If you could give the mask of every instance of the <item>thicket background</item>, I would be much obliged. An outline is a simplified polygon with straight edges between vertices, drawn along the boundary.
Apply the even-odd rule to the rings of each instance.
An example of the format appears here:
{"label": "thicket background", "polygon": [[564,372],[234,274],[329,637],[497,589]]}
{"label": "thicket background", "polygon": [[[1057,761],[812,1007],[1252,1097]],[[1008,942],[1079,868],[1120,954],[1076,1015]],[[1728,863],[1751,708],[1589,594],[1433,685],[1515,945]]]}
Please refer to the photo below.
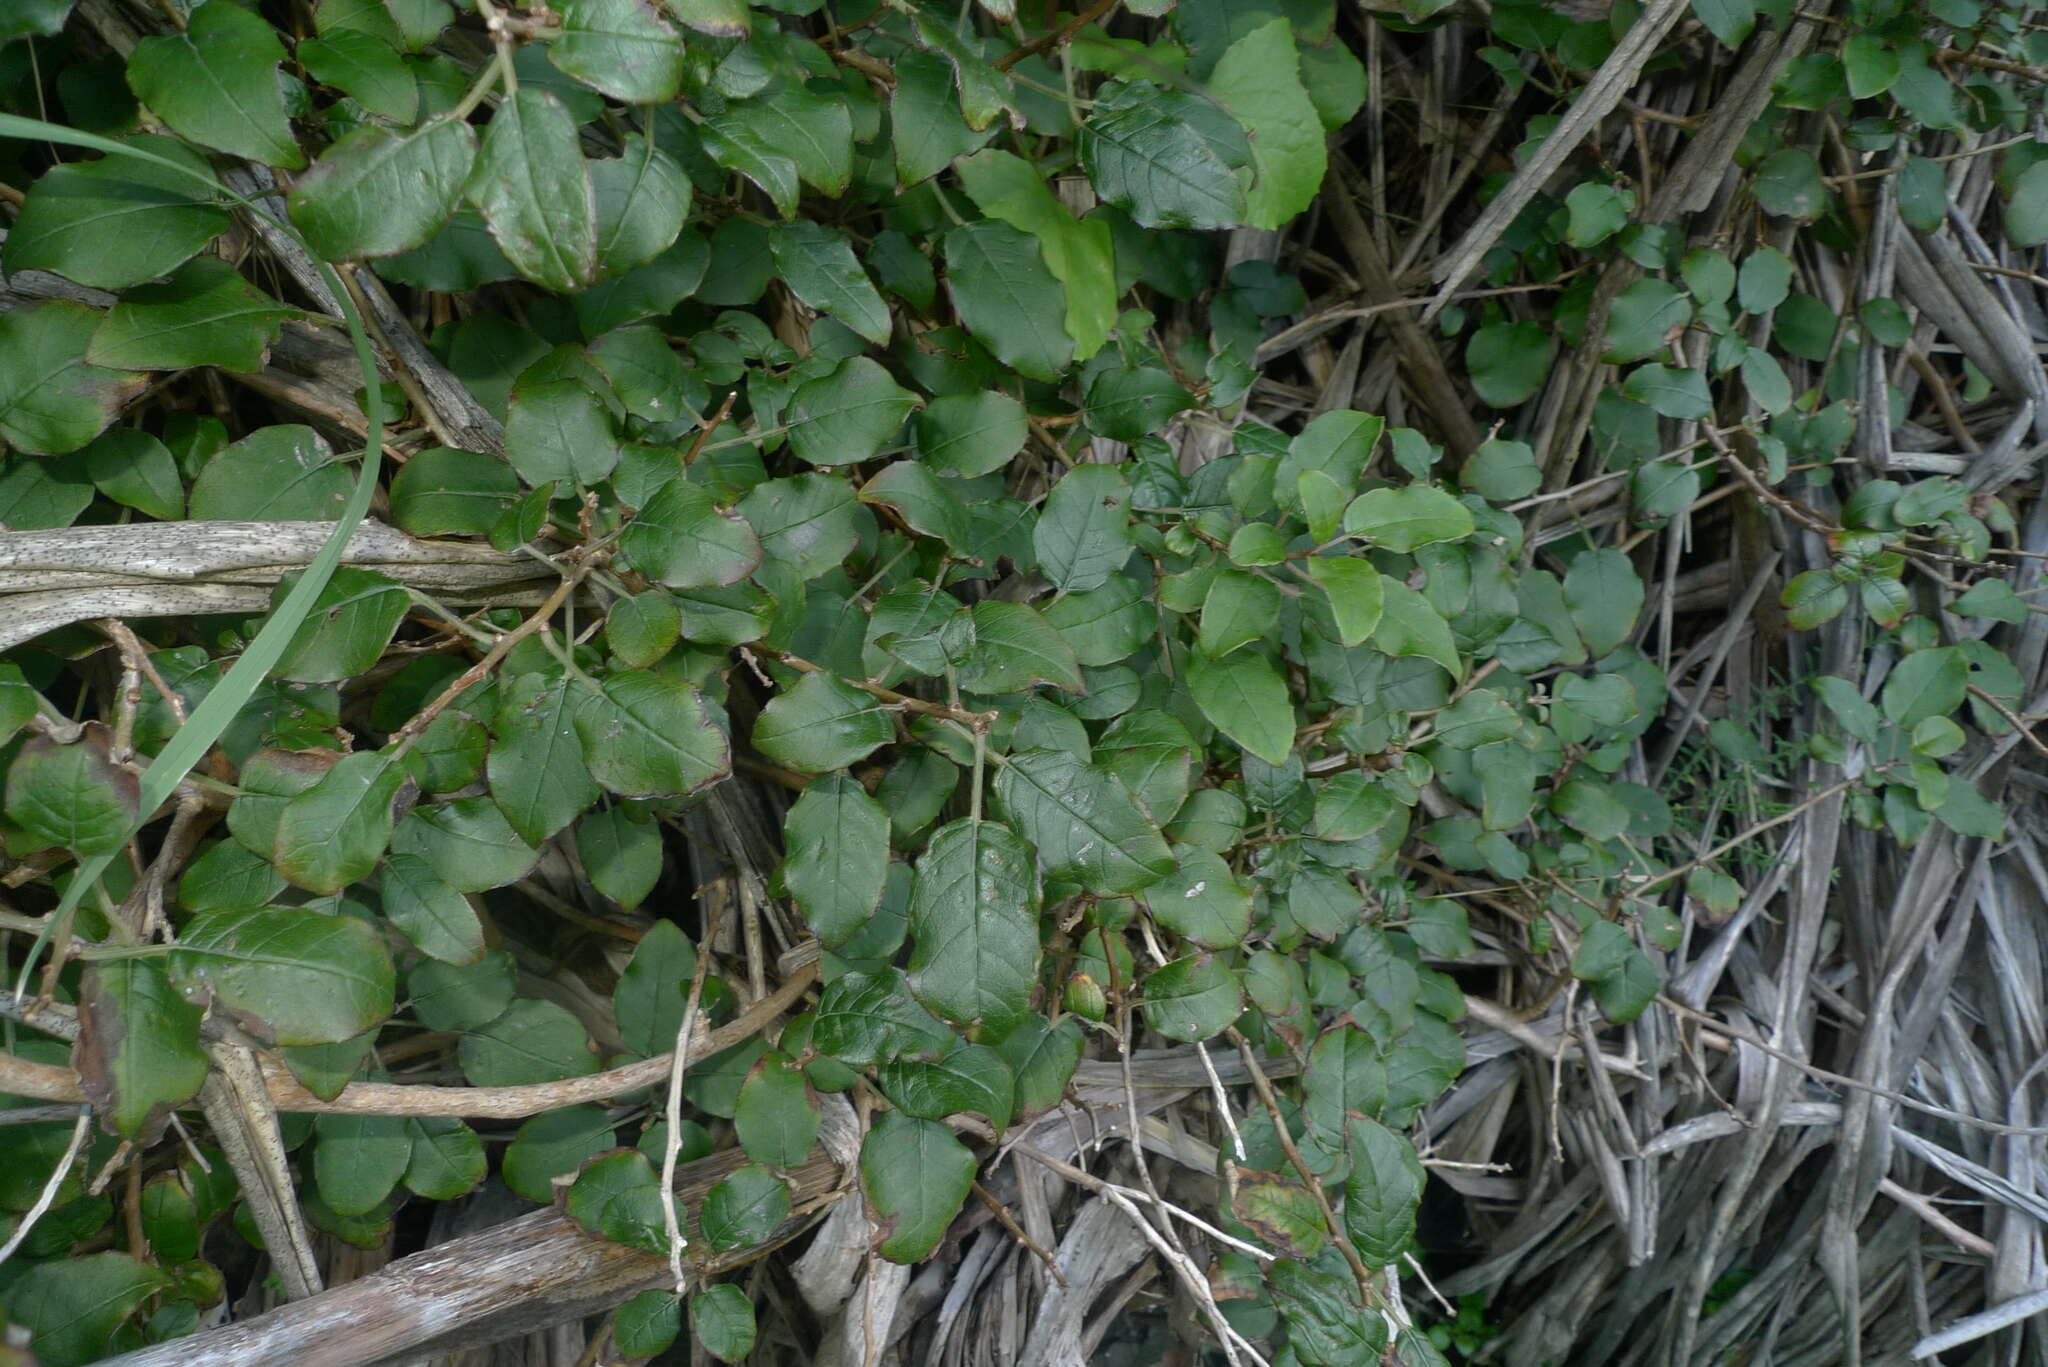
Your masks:
{"label": "thicket background", "polygon": [[1559,4],[976,0],[565,0],[551,8],[424,0],[13,0],[0,14],[0,923],[5,940],[0,1280],[15,1361],[248,1364],[393,1360],[1051,1363],[2047,1363],[2042,1122],[2044,512],[2048,32],[2030,8],[1962,0]]}

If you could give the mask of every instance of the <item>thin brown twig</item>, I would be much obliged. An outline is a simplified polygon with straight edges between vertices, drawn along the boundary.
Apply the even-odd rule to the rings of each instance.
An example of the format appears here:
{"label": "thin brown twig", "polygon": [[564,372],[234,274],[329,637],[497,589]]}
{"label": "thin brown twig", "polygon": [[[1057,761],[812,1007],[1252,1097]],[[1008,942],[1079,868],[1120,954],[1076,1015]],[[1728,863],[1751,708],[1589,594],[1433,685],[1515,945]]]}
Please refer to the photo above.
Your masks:
{"label": "thin brown twig", "polygon": [[2048,746],[2030,729],[2022,718],[2003,701],[1977,685],[1968,685],[1968,692],[1980,699],[1996,711],[2041,755],[2048,758]]}
{"label": "thin brown twig", "polygon": [[1004,1205],[977,1180],[972,1182],[971,1189],[1013,1239],[1035,1256],[1061,1288],[1067,1288],[1069,1284],[1052,1256],[1026,1233]]}
{"label": "thin brown twig", "polygon": [[1367,1307],[1377,1309],[1380,1295],[1365,1264],[1340,1222],[1318,1176],[1305,1160],[1295,1143],[1270,1082],[1243,1034],[1233,1026],[1227,1032],[1247,1066],[1254,1088],[1272,1120],[1276,1138],[1317,1204],[1335,1243],[1358,1283],[1362,1298]]}
{"label": "thin brown twig", "polygon": [[1089,9],[1073,17],[1060,27],[1026,43],[999,58],[992,64],[996,70],[1006,72],[1023,60],[1065,43],[1083,28],[1104,18],[1117,4],[1119,0],[1097,0]]}

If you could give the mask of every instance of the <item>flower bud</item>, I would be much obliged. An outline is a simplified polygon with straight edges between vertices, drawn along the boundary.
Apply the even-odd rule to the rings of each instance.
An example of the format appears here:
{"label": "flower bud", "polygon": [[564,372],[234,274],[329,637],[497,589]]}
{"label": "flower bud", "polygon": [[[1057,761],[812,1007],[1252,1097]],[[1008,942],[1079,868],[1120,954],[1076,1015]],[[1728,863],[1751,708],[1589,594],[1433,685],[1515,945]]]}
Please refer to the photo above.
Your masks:
{"label": "flower bud", "polygon": [[1090,975],[1083,973],[1077,975],[1068,982],[1064,994],[1064,1005],[1069,1012],[1092,1022],[1102,1022],[1106,1016],[1107,1000],[1103,990]]}

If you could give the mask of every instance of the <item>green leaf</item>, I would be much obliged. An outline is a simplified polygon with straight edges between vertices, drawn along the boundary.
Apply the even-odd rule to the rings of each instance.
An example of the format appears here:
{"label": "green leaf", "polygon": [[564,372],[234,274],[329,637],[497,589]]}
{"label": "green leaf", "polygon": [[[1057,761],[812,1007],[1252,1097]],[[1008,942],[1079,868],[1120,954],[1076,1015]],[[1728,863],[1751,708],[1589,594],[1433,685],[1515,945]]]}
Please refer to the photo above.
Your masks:
{"label": "green leaf", "polygon": [[1606,785],[1585,779],[1576,779],[1560,787],[1550,800],[1550,809],[1572,827],[1594,841],[1613,840],[1626,832],[1630,818],[1628,808]]}
{"label": "green leaf", "polygon": [[1787,297],[1794,272],[1793,263],[1785,254],[1772,247],[1763,247],[1753,252],[1743,260],[1738,273],[1737,298],[1741,309],[1752,314],[1762,314],[1774,309]]}
{"label": "green leaf", "polygon": [[863,355],[845,358],[831,373],[799,384],[791,398],[788,416],[790,450],[813,465],[829,467],[872,459],[895,434],[920,402],[915,394],[898,386],[879,363]]}
{"label": "green leaf", "polygon": [[1039,885],[1030,847],[1008,828],[995,822],[961,820],[942,827],[932,836],[916,866],[908,921],[913,946],[908,975],[909,990],[930,1010],[959,1026],[979,1026],[995,1039],[1007,1033],[1025,1014],[1040,955],[1037,921]]}
{"label": "green leaf", "polygon": [[1568,217],[1565,240],[1569,246],[1582,250],[1595,246],[1626,226],[1636,206],[1635,195],[1631,190],[1609,183],[1586,181],[1574,187],[1565,198]]}
{"label": "green leaf", "polygon": [[2017,624],[2027,621],[2029,607],[2005,579],[1982,579],[1957,597],[1949,610],[1961,616],[1995,620]]}
{"label": "green leaf", "polygon": [[821,1124],[821,1110],[800,1066],[790,1056],[772,1051],[757,1061],[739,1091],[734,1120],[738,1136],[751,1161],[776,1167],[793,1168],[803,1163],[815,1145]]}
{"label": "green leaf", "polygon": [[765,97],[729,105],[723,112],[707,116],[700,128],[705,149],[722,165],[745,175],[767,192],[784,218],[795,216],[800,180],[833,197],[847,190],[853,169],[852,120],[845,102],[816,96],[800,86],[782,85]]}
{"label": "green leaf", "polygon": [[598,797],[600,789],[587,770],[575,724],[579,700],[570,696],[568,682],[533,673],[501,683],[501,701],[493,729],[496,739],[486,765],[493,797],[516,832],[530,844],[538,846],[576,817]]}
{"label": "green leaf", "polygon": [[903,459],[887,466],[863,486],[858,497],[865,503],[889,507],[912,530],[926,536],[936,537],[957,553],[970,552],[970,516],[954,482],[943,480],[917,461]]}
{"label": "green leaf", "polygon": [[295,56],[313,78],[352,97],[370,111],[401,124],[411,124],[418,111],[418,82],[392,47],[381,38],[357,30],[335,29],[319,37],[302,40],[296,47]]}
{"label": "green leaf", "polygon": [[13,530],[49,530],[72,526],[93,502],[94,490],[81,458],[36,459],[18,456],[5,459],[4,468],[0,468],[0,523]]}
{"label": "green leaf", "polygon": [[514,1142],[507,1148],[502,1167],[506,1185],[530,1201],[550,1203],[555,1194],[551,1178],[572,1172],[593,1155],[611,1146],[615,1138],[612,1126],[602,1109],[592,1106],[578,1106],[545,1113],[523,1123]]}
{"label": "green leaf", "polygon": [[615,660],[630,667],[646,667],[657,663],[673,649],[680,637],[681,617],[674,596],[653,590],[616,602],[605,618],[605,641]]}
{"label": "green leaf", "polygon": [[[681,1301],[672,1290],[656,1288],[638,1294],[619,1306],[612,1328],[612,1342],[622,1357],[643,1359],[656,1356],[671,1346],[680,1333],[682,1325]],[[704,1294],[723,1289],[738,1294],[738,1287],[708,1288],[696,1298],[701,1301]],[[751,1307],[747,1306],[748,1320],[751,1328]]]}
{"label": "green leaf", "polygon": [[705,1238],[715,1249],[728,1252],[767,1244],[791,1214],[789,1191],[783,1180],[762,1166],[752,1165],[737,1169],[707,1192],[699,1212],[699,1226]]}
{"label": "green leaf", "polygon": [[1163,88],[1143,79],[1109,86],[1099,96],[1077,139],[1080,156],[1089,178],[1105,201],[1127,212],[1140,226],[1154,229],[1231,227],[1244,221],[1247,213],[1245,190],[1233,168],[1250,164],[1251,154],[1244,130],[1215,103],[1190,90]]}
{"label": "green leaf", "polygon": [[893,327],[887,306],[855,256],[850,239],[843,233],[806,219],[776,226],[769,235],[777,273],[801,302],[840,321],[878,347],[887,345]]}
{"label": "green leaf", "polygon": [[[410,598],[402,585],[375,571],[345,567],[337,570],[314,603],[275,671],[278,677],[306,682],[339,682],[367,672],[381,656],[410,606]],[[281,604],[295,579],[287,575],[272,593],[273,611]]]}
{"label": "green leaf", "polygon": [[1442,666],[1455,679],[1462,676],[1461,663],[1449,625],[1424,596],[1398,580],[1383,574],[1381,578],[1383,609],[1381,618],[1373,633],[1373,646],[1382,653],[1394,657],[1421,657]]}
{"label": "green leaf", "polygon": [[1526,497],[1536,491],[1542,484],[1542,472],[1532,448],[1525,443],[1494,438],[1480,445],[1460,468],[1459,480],[1462,487],[1494,503],[1503,503]]}
{"label": "green leaf", "polygon": [[1272,765],[1284,764],[1293,750],[1295,731],[1293,703],[1284,680],[1266,655],[1242,650],[1216,661],[1200,656],[1189,657],[1187,673],[1189,690],[1204,717],[1253,755]]}
{"label": "green leaf", "polygon": [[1346,1149],[1350,1162],[1344,1188],[1344,1220],[1346,1233],[1367,1267],[1378,1268],[1396,1265],[1412,1239],[1426,1175],[1412,1145],[1402,1136],[1371,1119],[1354,1116],[1346,1126]]}
{"label": "green leaf", "polygon": [[1488,323],[1476,330],[1466,348],[1465,358],[1473,389],[1485,403],[1494,408],[1512,408],[1535,396],[1549,373],[1551,352],[1549,333],[1534,321]]}
{"label": "green leaf", "polygon": [[1260,639],[1273,629],[1281,614],[1282,595],[1277,585],[1262,576],[1226,569],[1215,574],[1203,599],[1196,646],[1206,656],[1219,659],[1247,644]]}
{"label": "green leaf", "polygon": [[165,1273],[124,1253],[100,1252],[46,1262],[30,1267],[8,1291],[8,1318],[28,1331],[36,1362],[47,1367],[77,1367],[107,1356],[115,1330],[150,1296],[168,1287],[172,1281]]}
{"label": "green leaf", "polygon": [[[617,282],[620,292],[651,299],[643,316],[659,313],[696,287],[707,261],[700,235],[680,236],[691,198],[691,185],[681,166],[639,134],[629,134],[623,139],[621,156],[588,162],[596,202],[598,266],[601,276],[619,276],[653,261],[647,272]],[[596,296],[586,294],[578,299],[580,317],[585,303]],[[585,325],[586,336],[597,330]]]}
{"label": "green leaf", "polygon": [[460,893],[481,893],[512,883],[530,873],[539,857],[538,851],[518,836],[496,803],[488,796],[476,795],[414,808],[397,827],[391,844],[394,852],[419,854],[428,861],[434,875]]}
{"label": "green leaf", "polygon": [[1264,1242],[1298,1256],[1312,1257],[1324,1247],[1328,1236],[1321,1210],[1312,1194],[1304,1186],[1270,1177],[1241,1177],[1231,1201],[1231,1215]]}
{"label": "green leaf", "polygon": [[7,272],[47,269],[83,285],[121,290],[162,275],[194,255],[229,226],[229,216],[200,187],[193,174],[211,176],[203,156],[172,138],[137,134],[127,145],[173,163],[172,167],[134,157],[110,155],[96,161],[55,165],[32,185],[2,248]]}
{"label": "green leaf", "polygon": [[1875,34],[1853,33],[1844,40],[1841,55],[1850,94],[1857,99],[1873,98],[1882,94],[1898,79],[1901,67],[1899,55],[1889,47],[1885,39]]}
{"label": "green leaf", "polygon": [[1090,430],[1115,440],[1135,442],[1164,426],[1169,419],[1193,405],[1193,396],[1167,372],[1152,366],[1101,368],[1090,377],[1083,397]]}
{"label": "green leaf", "polygon": [[907,50],[896,58],[893,69],[896,79],[890,107],[897,184],[908,189],[946,170],[957,158],[985,144],[994,133],[992,127],[977,131],[967,127],[954,94],[954,71],[944,59],[918,50]]}
{"label": "green leaf", "polygon": [[959,87],[962,112],[971,129],[985,129],[1008,104],[1003,76],[983,60],[978,49],[965,42],[950,20],[944,22],[921,12],[913,11],[916,40],[920,46],[943,57],[953,66]]}
{"label": "green leaf", "polygon": [[[741,1363],[751,1354],[756,1338],[756,1320],[752,1304],[738,1285],[727,1283],[704,1288],[691,1298],[690,1323],[696,1338],[712,1356],[729,1363]],[[702,6],[707,0],[682,0],[685,4]]]}
{"label": "green leaf", "polygon": [[998,221],[981,221],[952,228],[944,237],[943,248],[949,290],[963,325],[1006,365],[1027,377],[1052,383],[1060,379],[1074,358],[1074,342],[1063,326],[1065,303],[1063,286],[1045,265],[1035,238]]}
{"label": "green leaf", "polygon": [[87,306],[56,298],[13,308],[0,317],[0,438],[23,453],[62,454],[82,448],[103,430],[129,400],[139,394],[146,381],[143,375],[88,364],[84,356],[103,315]]}
{"label": "green leaf", "polygon": [[630,104],[659,104],[673,99],[679,91],[684,67],[684,46],[677,31],[660,17],[649,0],[563,0],[558,12],[560,33],[548,44],[548,59],[561,71],[608,96]]}
{"label": "green leaf", "polygon": [[228,263],[207,257],[183,265],[166,282],[134,288],[118,301],[94,334],[86,354],[94,365],[135,369],[183,369],[207,364],[235,371],[259,371],[283,321],[299,315],[248,285]]}
{"label": "green leaf", "polygon": [[930,1256],[968,1195],[978,1163],[973,1154],[942,1124],[892,1110],[880,1116],[863,1141],[860,1159],[861,1188],[883,1231],[878,1251],[890,1261],[913,1265]]}
{"label": "green leaf", "polygon": [[171,980],[194,1000],[207,997],[258,1038],[281,1045],[321,1045],[347,1041],[382,1023],[393,1012],[396,974],[381,939],[368,923],[353,916],[324,914],[304,909],[274,908],[207,912],[188,921],[170,958]]}
{"label": "green leaf", "polygon": [[1475,530],[1471,511],[1447,493],[1424,484],[1371,490],[1354,499],[1346,511],[1343,523],[1346,534],[1369,538],[1379,547],[1405,554],[1423,545],[1463,539]]}
{"label": "green leaf", "polygon": [[1311,205],[1321,186],[1328,165],[1321,120],[1300,81],[1300,61],[1291,26],[1282,18],[1252,29],[1224,52],[1209,80],[1209,92],[1246,128],[1257,177],[1248,195],[1246,221],[1252,227],[1275,230]]}
{"label": "green leaf", "polygon": [[584,1166],[569,1189],[563,1206],[571,1219],[594,1236],[659,1255],[667,1253],[668,1243],[659,1174],[645,1154],[629,1148],[605,1154]]}
{"label": "green leaf", "polygon": [[672,1050],[682,1021],[687,992],[696,970],[696,949],[673,922],[662,920],[653,924],[637,946],[614,991],[614,1007],[622,1041],[630,1051],[646,1058]]}
{"label": "green leaf", "polygon": [[306,164],[287,118],[278,69],[286,54],[270,22],[251,11],[223,5],[194,9],[183,31],[140,41],[129,58],[127,78],[137,97],[179,134],[218,151],[295,171]]}
{"label": "green leaf", "polygon": [[921,462],[937,472],[969,478],[1000,470],[1021,450],[1029,436],[1024,406],[1011,396],[990,390],[935,398],[914,420],[915,445]]}
{"label": "green leaf", "polygon": [[530,487],[557,481],[583,486],[594,485],[607,477],[618,464],[620,449],[605,402],[587,386],[571,378],[519,383],[511,393],[505,431],[506,459]]}
{"label": "green leaf", "polygon": [[1142,897],[1158,922],[1174,933],[1205,948],[1224,949],[1240,945],[1249,931],[1252,915],[1252,893],[1221,856],[1209,850],[1183,844],[1178,850],[1178,868],[1144,891]]}
{"label": "green leaf", "polygon": [[394,819],[393,806],[407,775],[387,754],[373,751],[347,755],[333,765],[319,781],[287,802],[277,822],[272,859],[278,870],[295,885],[320,895],[331,895],[373,872],[391,837]]}
{"label": "green leaf", "polygon": [[838,566],[858,541],[865,514],[844,479],[816,473],[760,483],[743,498],[737,510],[755,530],[768,561],[782,563],[803,579],[814,578]]}
{"label": "green leaf", "polygon": [[485,947],[481,923],[466,897],[441,879],[424,856],[411,853],[393,853],[385,863],[379,889],[384,912],[424,954],[454,964],[471,964],[482,957]]}
{"label": "green leaf", "polygon": [[830,675],[818,671],[806,674],[795,686],[772,699],[756,719],[753,736],[755,746],[772,761],[807,772],[820,773],[850,765],[893,738],[888,709],[870,695]]}
{"label": "green leaf", "polygon": [[161,441],[138,429],[123,427],[106,430],[86,450],[87,469],[94,483],[105,496],[154,518],[168,521],[182,519],[185,509],[184,487],[173,458]]}
{"label": "green leaf", "polygon": [[524,84],[516,95],[501,104],[489,125],[465,193],[478,209],[509,261],[530,280],[552,291],[571,292],[591,283],[595,276],[597,227],[594,189],[579,146],[575,119],[553,93]]}
{"label": "green leaf", "polygon": [[551,1000],[517,999],[498,1018],[466,1032],[458,1048],[462,1069],[472,1084],[482,1087],[519,1086],[587,1075],[597,1070],[597,1060],[590,1051],[583,1026],[573,1014]]}
{"label": "green leaf", "polygon": [[1142,985],[1143,1009],[1146,1024],[1163,1036],[1187,1043],[1211,1038],[1230,1026],[1244,1007],[1237,979],[1222,960],[1208,953],[1170,961],[1146,977]]}
{"label": "green leaf", "polygon": [[693,685],[680,678],[644,670],[612,674],[605,680],[601,697],[585,695],[574,721],[591,777],[607,791],[626,797],[671,797],[692,794],[730,774],[731,748],[722,723],[722,713]]}
{"label": "green leaf", "polygon": [[[821,995],[811,1040],[820,1053],[852,1067],[865,1068],[883,1060],[909,1054],[930,1059],[938,1058],[956,1044],[956,1037],[921,1005],[901,972],[891,969],[872,974],[851,971],[831,981]],[[986,890],[992,898],[1008,898],[1010,875],[1005,864],[1030,872],[1029,850],[1019,846],[965,854],[965,861],[995,868],[994,881]],[[1026,912],[1035,925],[1035,883]],[[949,851],[951,863],[961,864],[961,850]],[[983,889],[978,883],[968,889],[970,896],[980,896]],[[959,877],[972,878],[971,871],[959,870]],[[930,859],[936,835],[925,856]],[[1015,913],[998,908],[1001,915],[1009,916]]]}
{"label": "green leaf", "polygon": [[854,779],[832,774],[812,781],[785,816],[783,834],[785,853],[779,876],[797,910],[824,946],[836,949],[864,927],[879,907],[889,865],[889,820],[887,812]]}
{"label": "green leaf", "polygon": [[1032,538],[1043,572],[1061,591],[1080,591],[1100,587],[1129,560],[1131,549],[1128,510],[1130,492],[1122,471],[1114,465],[1086,464],[1072,467],[1047,496]]}
{"label": "green leaf", "polygon": [[664,868],[665,861],[660,829],[653,820],[637,820],[624,807],[589,813],[576,825],[575,846],[579,863],[596,890],[628,911],[638,906],[652,892]]}
{"label": "green leaf", "polygon": [[[961,659],[960,686],[970,691],[989,694],[1013,692],[1043,681],[1075,694],[1083,690],[1074,650],[1041,614],[1024,604],[987,599],[952,622],[964,625],[949,629],[947,649]],[[957,635],[959,650],[952,650]]]}
{"label": "green leaf", "polygon": [[81,984],[80,1037],[73,1058],[84,1091],[111,1130],[131,1140],[159,1128],[168,1112],[195,1097],[206,1079],[209,1063],[198,1038],[202,1011],[174,990],[159,960],[127,959],[87,965]]}
{"label": "green leaf", "polygon": [[1367,774],[1354,772],[1337,775],[1319,786],[1315,800],[1313,830],[1318,839],[1337,841],[1362,839],[1386,827],[1402,809],[1391,788]]}
{"label": "green leaf", "polygon": [[676,588],[711,588],[738,583],[761,564],[762,547],[749,523],[733,513],[720,511],[702,485],[675,478],[662,486],[621,534],[620,545],[638,569],[655,581]]}
{"label": "green leaf", "polygon": [[1971,782],[1959,778],[1950,783],[1944,799],[1931,813],[1934,817],[1959,835],[1992,841],[2005,839],[2004,815],[1999,805],[1984,798]]}
{"label": "green leaf", "polygon": [[[341,511],[349,493],[349,475],[311,428],[294,425],[262,428],[211,457],[191,485],[188,515],[194,520],[332,521]],[[284,620],[274,612],[272,620]]]}
{"label": "green leaf", "polygon": [[1693,319],[1692,301],[1667,281],[1646,277],[1629,286],[1614,300],[1607,318],[1602,359],[1608,363],[1619,364],[1643,360],[1668,351],[1672,337]]}
{"label": "green leaf", "polygon": [[114,765],[109,756],[109,734],[95,724],[76,743],[60,745],[46,735],[33,736],[17,750],[6,772],[4,807],[6,818],[40,844],[63,847],[87,856],[119,850],[140,813],[137,780],[127,771]]}
{"label": "green leaf", "polygon": [[12,38],[27,36],[56,37],[61,31],[65,20],[72,10],[74,0],[23,0],[9,12],[0,18],[0,43]]}
{"label": "green leaf", "polygon": [[1810,630],[1836,617],[1848,606],[1849,596],[1847,587],[1836,580],[1830,571],[1817,569],[1801,572],[1786,584],[1780,595],[1781,605],[1787,609],[1787,621],[1795,630]]}
{"label": "green leaf", "polygon": [[18,664],[0,659],[0,745],[6,744],[37,715],[39,708],[37,691],[27,682]]}
{"label": "green leaf", "polygon": [[985,1118],[1000,1136],[1015,1111],[1015,1076],[1004,1056],[986,1045],[972,1044],[955,1048],[938,1061],[893,1060],[880,1065],[877,1082],[892,1104],[910,1116],[939,1121],[953,1114],[974,1114]]}
{"label": "green leaf", "polygon": [[667,7],[679,20],[691,29],[721,37],[745,37],[750,30],[750,15],[746,0],[666,0]]}
{"label": "green leaf", "polygon": [[1644,603],[1644,588],[1628,556],[1619,550],[1583,550],[1573,560],[1564,582],[1565,601],[1571,617],[1590,653],[1596,657],[1607,654],[1631,637]]}
{"label": "green leaf", "polygon": [[297,182],[287,200],[290,218],[315,252],[328,259],[389,257],[419,247],[444,226],[455,212],[477,157],[477,138],[467,123],[449,118],[431,120],[411,132],[399,133],[369,124],[353,130],[334,143]]}
{"label": "green leaf", "polygon": [[1754,0],[1693,0],[1692,7],[1704,26],[1726,47],[1733,49],[1740,47],[1754,29],[1756,10]]}
{"label": "green leaf", "polygon": [[2008,238],[2017,246],[2034,246],[2048,240],[2048,162],[2038,161],[2019,176],[2006,205],[2004,215]]}
{"label": "green leaf", "polygon": [[1286,1323],[1290,1343],[1301,1360],[1319,1367],[1368,1367],[1380,1361],[1388,1338],[1385,1317],[1360,1305],[1356,1285],[1348,1272],[1340,1274],[1322,1271],[1306,1263],[1284,1260],[1271,1264],[1265,1278]]}
{"label": "green leaf", "polygon": [[1758,204],[1771,214],[1804,221],[1818,217],[1827,204],[1827,191],[1821,177],[1818,161],[1812,152],[1802,147],[1788,147],[1773,153],[1756,166],[1752,189]]}
{"label": "green leaf", "polygon": [[1949,715],[1965,701],[1969,672],[1967,658],[1957,646],[1916,651],[1898,662],[1886,679],[1880,700],[1885,717],[1895,726],[1908,731],[1929,717]]}
{"label": "green leaf", "polygon": [[392,480],[389,491],[393,521],[406,532],[419,537],[486,533],[520,492],[517,478],[504,462],[479,453],[434,446],[415,454]]}
{"label": "green leaf", "polygon": [[1074,358],[1082,361],[1097,353],[1108,339],[1117,320],[1116,272],[1109,225],[1101,219],[1078,220],[1055,196],[1031,164],[1008,152],[987,150],[962,159],[954,165],[964,188],[985,214],[1037,238],[1045,265],[1066,289],[1065,328],[1074,345]]}
{"label": "green leaf", "polygon": [[373,1115],[319,1115],[315,1120],[314,1173],[321,1198],[339,1215],[362,1215],[377,1207],[396,1187],[409,1166],[413,1144],[409,1126],[404,1117]]}
{"label": "green leaf", "polygon": [[1047,877],[1074,882],[1101,896],[1114,896],[1138,892],[1173,871],[1177,863],[1155,824],[1120,780],[1065,751],[1035,750],[1011,755],[996,774],[995,794],[1013,823],[1036,848],[1040,865]]}

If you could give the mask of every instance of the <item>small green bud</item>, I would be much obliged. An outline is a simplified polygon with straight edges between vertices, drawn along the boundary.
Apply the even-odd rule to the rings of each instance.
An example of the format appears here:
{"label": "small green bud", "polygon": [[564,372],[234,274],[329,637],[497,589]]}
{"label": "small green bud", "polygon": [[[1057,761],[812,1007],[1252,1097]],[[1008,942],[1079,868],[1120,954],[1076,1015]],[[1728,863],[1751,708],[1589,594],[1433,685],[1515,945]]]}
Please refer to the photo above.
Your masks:
{"label": "small green bud", "polygon": [[1104,1021],[1107,1010],[1107,999],[1102,989],[1089,974],[1083,973],[1077,975],[1068,982],[1064,994],[1064,1005],[1069,1012],[1092,1022]]}

